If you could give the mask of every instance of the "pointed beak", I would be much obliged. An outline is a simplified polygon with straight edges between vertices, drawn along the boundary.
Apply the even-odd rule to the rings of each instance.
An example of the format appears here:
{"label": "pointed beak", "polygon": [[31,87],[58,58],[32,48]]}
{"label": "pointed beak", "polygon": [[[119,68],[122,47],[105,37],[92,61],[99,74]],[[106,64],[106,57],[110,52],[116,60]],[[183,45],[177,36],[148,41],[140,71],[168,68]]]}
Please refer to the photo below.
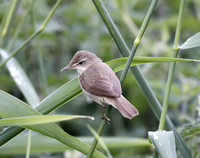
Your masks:
{"label": "pointed beak", "polygon": [[71,65],[67,65],[67,66],[61,69],[60,72],[65,71],[63,70],[71,69],[73,67]]}

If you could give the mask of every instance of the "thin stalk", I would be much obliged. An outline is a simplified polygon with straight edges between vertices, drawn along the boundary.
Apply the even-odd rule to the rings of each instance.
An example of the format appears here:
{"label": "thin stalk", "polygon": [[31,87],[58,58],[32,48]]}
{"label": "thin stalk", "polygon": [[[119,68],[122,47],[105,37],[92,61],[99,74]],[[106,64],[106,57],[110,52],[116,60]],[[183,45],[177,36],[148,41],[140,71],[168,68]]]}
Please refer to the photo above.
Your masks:
{"label": "thin stalk", "polygon": [[159,0],[153,0],[151,4],[145,17],[141,27],[139,31],[135,40],[134,39],[134,44],[131,50],[129,57],[127,61],[124,69],[120,78],[121,84],[122,84],[125,78],[125,76],[126,76],[132,61],[138,46],[141,42],[142,37],[150,20],[153,12],[158,1]]}
{"label": "thin stalk", "polygon": [[13,0],[9,10],[8,13],[7,17],[6,17],[4,25],[1,32],[0,39],[0,44],[2,48],[4,41],[5,43],[5,39],[8,34],[10,26],[12,22],[12,20],[15,14],[17,8],[20,1],[21,0]]}
{"label": "thin stalk", "polygon": [[[169,101],[170,94],[173,80],[175,68],[176,66],[176,62],[174,62],[170,63],[170,64],[168,76],[166,87],[163,103],[163,109],[161,115],[159,126],[159,130],[163,130],[165,125],[165,123],[167,112]],[[185,0],[181,0],[179,12],[177,24],[176,29],[175,39],[174,41],[173,52],[172,57],[177,58],[179,49],[178,46],[180,38],[181,28],[183,16],[183,13],[185,4]],[[158,153],[156,152],[154,152],[153,157],[158,157]]]}
{"label": "thin stalk", "polygon": [[28,139],[27,144],[26,148],[27,146],[26,151],[26,158],[30,158],[30,154],[31,142],[31,130],[29,130],[28,133]]}
{"label": "thin stalk", "polygon": [[135,44],[132,48],[131,52],[129,56],[125,66],[120,77],[120,80],[121,84],[122,84],[126,76],[129,69],[131,63],[136,52],[138,46],[135,46]]}
{"label": "thin stalk", "polygon": [[[132,49],[126,64],[121,76],[120,79],[121,84],[122,84],[126,76],[130,66],[132,60],[134,56],[138,46],[140,43],[142,37],[145,31],[152,14],[153,11],[157,3],[157,0],[154,0],[151,4],[151,5],[144,20],[137,37],[136,38],[135,42],[134,40],[134,45]],[[110,17],[105,8],[102,1],[100,0],[99,1],[93,0],[93,2],[97,8],[97,9],[102,17],[107,17],[109,23],[110,21],[113,24],[111,17]],[[88,152],[87,158],[91,158],[94,151],[97,145],[99,139],[95,138],[91,146],[89,153]],[[105,126],[106,121],[104,120],[102,120],[102,121],[97,132],[100,137],[102,133]],[[99,10],[98,5],[100,4],[104,10],[107,14],[103,16],[102,12]],[[112,109],[112,106],[109,106],[107,114],[107,116],[109,115]],[[120,36],[119,37],[123,42],[123,38]],[[103,18],[105,22],[107,20]],[[116,30],[117,30],[116,27],[114,27],[115,29]],[[116,25],[112,25],[114,26]],[[120,32],[119,34],[120,35]]]}
{"label": "thin stalk", "polygon": [[[172,62],[170,65],[168,76],[166,87],[164,99],[163,104],[163,108],[160,120],[159,129],[162,130],[164,129],[165,124],[165,120],[167,112],[169,99],[172,85],[173,78],[176,64],[176,62]],[[172,57],[176,58],[178,55],[178,50],[179,52],[178,45],[180,38],[181,28],[183,16],[183,13],[185,4],[185,0],[181,0],[179,12],[177,24],[175,37],[173,51]]]}
{"label": "thin stalk", "polygon": [[[47,81],[47,75],[45,69],[43,57],[43,53],[42,55],[43,50],[41,45],[40,38],[37,38],[36,41],[36,51],[38,55],[39,68],[40,72],[39,70],[40,75],[38,76],[40,76],[39,81],[40,86],[42,89],[43,90],[44,90],[45,95],[49,94],[49,89]],[[34,29],[35,32],[36,21],[35,23],[35,15],[33,9],[31,11],[32,26]]]}
{"label": "thin stalk", "polygon": [[156,5],[158,1],[159,0],[153,0],[150,6],[143,22],[141,27],[135,40],[134,43],[135,46],[138,46],[140,43],[143,35],[149,22],[149,20],[150,20]]}
{"label": "thin stalk", "polygon": [[30,44],[28,43],[32,41],[32,39],[33,39],[37,36],[42,32],[43,32],[46,26],[52,17],[58,7],[62,1],[63,0],[58,0],[47,17],[44,21],[42,25],[40,26],[39,30],[35,32],[20,46],[13,52],[11,54],[6,60],[4,60],[0,66],[0,69],[14,56],[20,52],[20,50],[21,50],[28,44]]}
{"label": "thin stalk", "polygon": [[9,43],[9,44],[6,49],[9,53],[11,50],[12,50],[15,43],[19,34],[22,29],[23,26],[26,21],[31,9],[32,8],[35,1],[33,0],[30,2],[30,4],[25,14],[25,15],[22,20],[19,24],[16,30],[14,35]]}
{"label": "thin stalk", "polygon": [[[159,130],[163,130],[165,125],[165,121],[168,107],[169,99],[172,85],[172,81],[173,81],[174,74],[176,63],[177,62],[174,62],[170,63],[170,64],[168,76],[166,87],[165,92],[163,103],[163,109],[161,115],[159,126]],[[178,54],[178,52],[173,52],[173,57],[176,58]]]}
{"label": "thin stalk", "polygon": [[[93,153],[94,152],[96,147],[99,140],[99,138],[95,137],[95,139],[93,141],[89,151],[86,158],[91,158]],[[97,133],[100,137],[102,133],[105,125],[106,124],[106,120],[102,120],[97,132]],[[111,111],[112,107],[110,105],[106,114],[107,116]]]}

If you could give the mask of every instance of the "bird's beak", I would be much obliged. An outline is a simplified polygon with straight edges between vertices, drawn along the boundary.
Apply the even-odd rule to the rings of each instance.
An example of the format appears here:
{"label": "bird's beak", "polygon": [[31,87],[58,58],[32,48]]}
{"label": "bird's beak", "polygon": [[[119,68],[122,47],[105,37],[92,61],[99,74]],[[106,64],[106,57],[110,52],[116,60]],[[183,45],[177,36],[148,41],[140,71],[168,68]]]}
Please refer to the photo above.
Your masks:
{"label": "bird's beak", "polygon": [[61,72],[68,69],[71,69],[73,67],[71,65],[67,65],[67,66],[63,68],[60,70]]}

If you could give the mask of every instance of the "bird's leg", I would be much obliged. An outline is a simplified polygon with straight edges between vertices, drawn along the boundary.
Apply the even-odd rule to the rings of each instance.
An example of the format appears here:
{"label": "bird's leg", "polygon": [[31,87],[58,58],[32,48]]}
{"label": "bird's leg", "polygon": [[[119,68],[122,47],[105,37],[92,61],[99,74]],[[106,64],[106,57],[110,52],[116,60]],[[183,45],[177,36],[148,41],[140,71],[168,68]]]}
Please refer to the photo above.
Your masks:
{"label": "bird's leg", "polygon": [[105,119],[109,125],[110,123],[110,119],[105,115],[106,109],[106,105],[104,104],[103,108],[104,106],[104,108],[102,112],[102,119]]}

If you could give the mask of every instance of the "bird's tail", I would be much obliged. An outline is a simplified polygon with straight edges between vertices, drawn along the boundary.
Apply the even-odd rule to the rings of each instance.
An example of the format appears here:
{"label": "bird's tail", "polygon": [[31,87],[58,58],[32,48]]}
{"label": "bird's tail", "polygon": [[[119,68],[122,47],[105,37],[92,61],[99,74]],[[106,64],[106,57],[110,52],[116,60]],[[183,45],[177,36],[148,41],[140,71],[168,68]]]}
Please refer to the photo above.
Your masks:
{"label": "bird's tail", "polygon": [[140,113],[138,111],[125,97],[124,99],[123,95],[119,96],[121,97],[115,98],[108,98],[107,102],[110,102],[108,103],[112,105],[117,109],[118,109],[121,114],[125,117],[131,119]]}

